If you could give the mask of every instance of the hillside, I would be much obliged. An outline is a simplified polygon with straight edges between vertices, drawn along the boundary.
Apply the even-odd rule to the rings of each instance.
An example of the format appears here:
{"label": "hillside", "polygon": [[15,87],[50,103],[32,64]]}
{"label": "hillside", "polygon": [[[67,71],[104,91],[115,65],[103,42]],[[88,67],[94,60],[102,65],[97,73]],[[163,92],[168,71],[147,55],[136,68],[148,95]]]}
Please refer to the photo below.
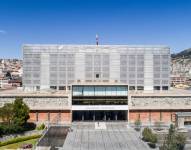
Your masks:
{"label": "hillside", "polygon": [[176,54],[172,54],[171,57],[176,59],[179,58],[183,58],[181,57],[187,58],[191,58],[191,48],[184,50]]}
{"label": "hillside", "polygon": [[191,77],[191,48],[184,50],[176,54],[172,54],[171,57],[172,58],[171,63],[172,63],[171,66],[172,67],[171,70],[171,74],[174,75],[178,75]]}

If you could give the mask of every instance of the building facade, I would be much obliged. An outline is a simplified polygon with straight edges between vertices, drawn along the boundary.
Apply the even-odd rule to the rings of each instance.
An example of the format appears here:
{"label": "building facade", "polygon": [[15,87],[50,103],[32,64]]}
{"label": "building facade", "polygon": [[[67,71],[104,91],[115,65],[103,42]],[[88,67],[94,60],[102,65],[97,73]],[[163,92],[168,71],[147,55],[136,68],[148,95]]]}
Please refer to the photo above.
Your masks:
{"label": "building facade", "polygon": [[[12,103],[17,97],[21,97],[25,103],[29,106],[30,110],[30,122],[45,123],[69,124],[73,121],[128,121],[131,125],[138,119],[140,119],[143,125],[152,125],[158,122],[163,122],[164,124],[168,124],[175,123],[177,119],[176,114],[190,114],[191,110],[191,95],[190,91],[179,89],[171,89],[167,91],[154,92],[136,92],[130,91],[126,92],[127,86],[121,86],[119,89],[119,85],[115,85],[117,91],[112,90],[112,97],[108,88],[105,92],[99,90],[95,92],[96,96],[92,96],[94,92],[93,91],[86,92],[88,91],[81,92],[86,87],[78,85],[74,87],[73,96],[71,96],[70,92],[59,92],[59,91],[51,93],[52,92],[28,92],[16,90],[6,90],[0,91],[0,108],[6,103]],[[182,116],[185,119],[181,121],[181,124],[191,124],[191,120],[189,118]],[[94,86],[90,88],[95,88],[100,89]],[[128,97],[125,96],[128,94]]]}
{"label": "building facade", "polygon": [[34,91],[46,89],[67,90],[71,88],[71,85],[78,83],[104,83],[109,84],[113,83],[122,84],[128,85],[128,90],[168,90],[170,81],[169,82],[170,64],[170,51],[169,47],[163,46],[139,46],[117,45],[45,45],[23,45],[23,86],[24,90]]}
{"label": "building facade", "polygon": [[[169,47],[163,46],[139,46],[117,45],[40,45],[23,45],[23,87],[24,91],[40,91],[52,89],[54,91],[61,92],[63,91],[68,93],[68,103],[71,107],[71,121],[88,121],[103,120],[107,121],[128,120],[130,115],[129,112],[129,100],[130,96],[129,91],[153,91],[157,90],[161,91],[169,89],[170,57],[170,51]],[[34,109],[32,112],[36,114]],[[63,111],[65,109],[59,109]]]}

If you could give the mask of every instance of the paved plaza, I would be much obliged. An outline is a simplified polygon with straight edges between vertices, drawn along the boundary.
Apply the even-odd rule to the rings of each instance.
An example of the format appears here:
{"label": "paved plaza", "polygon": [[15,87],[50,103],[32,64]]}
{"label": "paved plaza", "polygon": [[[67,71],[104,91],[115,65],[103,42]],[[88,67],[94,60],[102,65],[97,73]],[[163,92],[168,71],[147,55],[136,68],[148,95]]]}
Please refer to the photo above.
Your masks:
{"label": "paved plaza", "polygon": [[64,145],[62,149],[67,150],[150,150],[150,149],[147,144],[142,141],[139,137],[139,134],[131,128],[124,122],[120,123],[108,123],[100,122],[99,124],[97,123],[77,123],[72,125],[72,131],[69,132],[66,138]]}

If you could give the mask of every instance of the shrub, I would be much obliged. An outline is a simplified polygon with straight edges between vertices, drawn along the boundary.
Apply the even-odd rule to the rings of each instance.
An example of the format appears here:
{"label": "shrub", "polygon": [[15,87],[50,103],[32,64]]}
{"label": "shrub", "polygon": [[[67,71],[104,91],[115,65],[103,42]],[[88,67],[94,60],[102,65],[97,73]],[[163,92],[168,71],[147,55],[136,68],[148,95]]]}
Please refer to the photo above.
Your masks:
{"label": "shrub", "polygon": [[143,138],[142,139],[147,142],[150,142],[148,144],[151,148],[155,148],[156,147],[157,139],[157,135],[152,133],[152,130],[151,129],[147,127],[146,129],[145,127],[142,133]]}
{"label": "shrub", "polygon": [[152,148],[156,148],[156,143],[148,143],[149,147]]}
{"label": "shrub", "polygon": [[0,138],[3,134],[3,128],[0,124]]}
{"label": "shrub", "polygon": [[160,147],[160,150],[177,150],[178,148],[177,149],[176,138],[175,134],[176,136],[176,131],[174,126],[175,125],[171,124],[167,135],[165,138],[163,145]]}
{"label": "shrub", "polygon": [[143,140],[147,142],[149,142],[151,137],[152,131],[151,129],[147,127],[148,128],[144,128],[143,133],[142,131]]}
{"label": "shrub", "polygon": [[7,124],[2,124],[1,123],[0,128],[2,135],[7,134],[20,133],[24,131],[24,128],[20,126],[18,126],[14,124],[6,125]]}
{"label": "shrub", "polygon": [[43,122],[41,125],[37,127],[37,130],[43,130],[45,128],[45,124]]}
{"label": "shrub", "polygon": [[137,119],[134,124],[135,124],[135,129],[136,131],[140,131],[141,125],[141,120],[139,119]]}
{"label": "shrub", "polygon": [[25,131],[35,130],[36,128],[36,124],[31,122],[28,122],[23,125],[25,126],[23,126]]}
{"label": "shrub", "polygon": [[5,146],[11,144],[20,142],[33,139],[39,138],[42,136],[40,135],[31,135],[33,136],[29,136],[19,137],[6,141],[0,143],[0,146]]}
{"label": "shrub", "polygon": [[0,124],[0,134],[1,136],[4,135],[8,134],[21,133],[25,131],[34,130],[36,127],[37,126],[33,123],[26,123],[22,126],[20,126],[16,124]]}
{"label": "shrub", "polygon": [[155,148],[156,147],[157,139],[157,135],[152,133],[151,133],[149,141],[149,145],[151,148]]}
{"label": "shrub", "polygon": [[186,136],[184,134],[180,133],[176,135],[176,142],[178,150],[184,150],[185,145],[186,141]]}
{"label": "shrub", "polygon": [[150,142],[153,143],[157,143],[157,135],[152,133],[151,135]]}

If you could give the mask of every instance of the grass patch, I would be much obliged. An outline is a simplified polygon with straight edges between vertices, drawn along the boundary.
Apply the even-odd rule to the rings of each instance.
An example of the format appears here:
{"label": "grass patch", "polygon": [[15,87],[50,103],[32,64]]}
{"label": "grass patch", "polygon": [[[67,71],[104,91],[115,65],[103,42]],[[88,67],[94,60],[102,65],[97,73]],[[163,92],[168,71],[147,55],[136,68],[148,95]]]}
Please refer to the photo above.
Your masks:
{"label": "grass patch", "polygon": [[33,148],[39,138],[35,138],[37,139],[33,139],[25,141],[12,144],[11,144],[4,146],[0,147],[0,150],[13,149],[11,150],[15,149],[14,150],[19,148],[24,144],[32,144],[33,146]]}
{"label": "grass patch", "polygon": [[2,142],[0,142],[0,148],[7,145],[19,143],[21,142],[22,143],[25,141],[27,141],[40,138],[42,136],[40,135],[36,134],[38,135],[25,136],[21,137],[19,137],[12,139]]}

